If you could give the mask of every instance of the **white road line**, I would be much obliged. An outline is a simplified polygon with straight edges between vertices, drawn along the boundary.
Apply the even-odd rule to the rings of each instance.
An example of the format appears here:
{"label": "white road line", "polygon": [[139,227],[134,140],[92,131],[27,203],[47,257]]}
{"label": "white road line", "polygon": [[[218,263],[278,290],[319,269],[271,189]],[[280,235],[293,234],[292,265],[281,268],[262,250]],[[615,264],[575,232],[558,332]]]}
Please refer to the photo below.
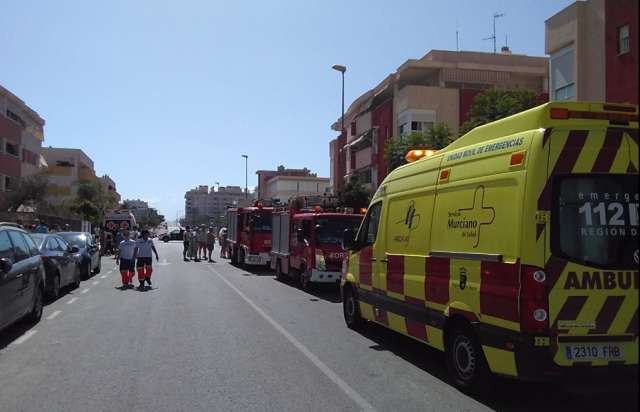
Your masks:
{"label": "white road line", "polygon": [[99,281],[95,281],[91,284],[94,285],[95,285],[99,283]]}
{"label": "white road line", "polygon": [[113,271],[114,270],[110,271],[109,270],[108,274],[111,274]]}
{"label": "white road line", "polygon": [[301,352],[320,370],[366,412],[379,412],[351,387],[319,359],[307,348],[290,334],[273,319],[217,271],[211,266],[206,266],[210,269],[253,308]]}
{"label": "white road line", "polygon": [[71,298],[67,303],[67,304],[71,304],[77,300],[79,299],[75,297],[73,298]]}
{"label": "white road line", "polygon": [[101,276],[101,279],[103,279],[107,277],[108,276],[105,275]]}
{"label": "white road line", "polygon": [[47,320],[51,320],[53,319],[61,313],[61,311],[56,311],[51,314],[51,315],[46,318]]}
{"label": "white road line", "polygon": [[89,291],[89,288],[88,288],[86,289],[85,289],[79,293],[83,294]]}
{"label": "white road line", "polygon": [[23,343],[36,333],[38,331],[32,330],[27,332],[15,341],[12,343],[15,345],[19,345]]}

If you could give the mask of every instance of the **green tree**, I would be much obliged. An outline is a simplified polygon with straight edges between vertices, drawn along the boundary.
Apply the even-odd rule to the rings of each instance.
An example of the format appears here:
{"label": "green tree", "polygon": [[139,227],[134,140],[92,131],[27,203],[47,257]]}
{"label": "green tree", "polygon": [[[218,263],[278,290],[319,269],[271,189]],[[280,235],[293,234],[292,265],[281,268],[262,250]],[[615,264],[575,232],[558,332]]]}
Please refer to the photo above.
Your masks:
{"label": "green tree", "polygon": [[85,219],[90,221],[95,224],[100,224],[110,202],[110,198],[103,192],[101,183],[96,182],[82,182],[78,184],[76,197],[72,199],[74,204],[69,209],[73,212],[83,215]]}
{"label": "green tree", "polygon": [[119,208],[122,209],[130,209],[131,207],[131,203],[125,200],[121,204],[120,202]]}
{"label": "green tree", "polygon": [[539,98],[539,94],[529,89],[521,89],[511,92],[493,88],[477,95],[474,100],[475,104],[471,106],[467,115],[471,116],[470,120],[463,123],[460,128],[460,136],[464,135],[474,128],[521,112],[537,106],[543,103]]}
{"label": "green tree", "polygon": [[451,138],[452,132],[447,124],[441,122],[434,125],[429,125],[426,131],[422,132],[413,132],[410,134],[403,134],[399,136],[388,139],[385,145],[385,156],[389,171],[391,171],[402,165],[407,163],[405,156],[409,151],[419,149],[425,149],[440,150],[452,142]]}
{"label": "green tree", "polygon": [[43,202],[51,185],[50,184],[46,173],[39,172],[28,176],[22,177],[12,178],[10,184],[2,202],[2,206],[4,210],[10,209],[16,212],[20,206]]}
{"label": "green tree", "polygon": [[372,194],[372,192],[361,184],[356,182],[349,182],[339,189],[336,196],[343,200],[344,207],[350,207],[357,211],[362,208],[368,207]]}

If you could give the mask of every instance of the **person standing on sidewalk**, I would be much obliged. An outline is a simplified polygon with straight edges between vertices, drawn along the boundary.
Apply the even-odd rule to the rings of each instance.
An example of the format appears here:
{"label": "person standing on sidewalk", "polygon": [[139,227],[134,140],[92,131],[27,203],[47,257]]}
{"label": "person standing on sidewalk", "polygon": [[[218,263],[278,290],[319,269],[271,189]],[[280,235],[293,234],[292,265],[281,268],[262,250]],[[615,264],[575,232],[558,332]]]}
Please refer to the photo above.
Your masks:
{"label": "person standing on sidewalk", "polygon": [[189,251],[190,237],[190,226],[186,226],[186,227],[183,233],[183,259],[186,263],[191,261],[187,258],[187,252]]}
{"label": "person standing on sidewalk", "polygon": [[[199,240],[198,245],[198,258],[202,260],[207,260],[207,230],[205,224],[201,224],[201,226],[198,231],[198,236]],[[204,254],[204,258],[202,257]]]}
{"label": "person standing on sidewalk", "polygon": [[[209,227],[209,229],[207,233],[206,234],[206,246],[209,253],[209,255],[208,262],[213,263],[215,262],[212,259],[212,253],[214,249],[216,238],[213,227]],[[206,258],[206,253],[205,255],[205,260]]]}
{"label": "person standing on sidewalk", "polygon": [[136,245],[134,251],[134,255],[137,259],[136,269],[137,269],[139,283],[139,289],[143,289],[145,282],[150,286],[152,285],[151,280],[151,275],[153,271],[152,264],[152,251],[155,255],[156,261],[159,261],[159,257],[156,249],[154,245],[153,240],[149,238],[150,234],[149,230],[145,229],[141,231],[141,237],[135,241]]}
{"label": "person standing on sidewalk", "polygon": [[135,275],[135,259],[134,255],[136,244],[136,242],[130,239],[130,235],[129,231],[125,231],[123,234],[124,239],[118,246],[115,253],[116,255],[116,264],[119,265],[119,269],[121,274],[122,283],[122,287],[125,288],[133,284],[133,279]]}
{"label": "person standing on sidewalk", "polygon": [[220,258],[227,258],[227,241],[228,229],[226,228],[222,228],[224,229],[222,233],[221,245]]}

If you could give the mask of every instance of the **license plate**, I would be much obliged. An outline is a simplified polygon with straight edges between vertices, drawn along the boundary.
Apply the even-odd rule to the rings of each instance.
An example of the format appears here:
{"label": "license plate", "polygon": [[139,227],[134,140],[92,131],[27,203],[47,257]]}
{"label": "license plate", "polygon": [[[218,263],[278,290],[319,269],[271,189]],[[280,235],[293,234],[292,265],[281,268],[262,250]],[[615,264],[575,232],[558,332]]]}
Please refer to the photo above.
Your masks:
{"label": "license plate", "polygon": [[261,260],[261,258],[259,257],[249,257],[249,261],[254,262],[260,262]]}
{"label": "license plate", "polygon": [[566,351],[567,359],[572,360],[610,359],[619,359],[623,358],[623,353],[621,345],[579,345],[577,346],[567,346]]}

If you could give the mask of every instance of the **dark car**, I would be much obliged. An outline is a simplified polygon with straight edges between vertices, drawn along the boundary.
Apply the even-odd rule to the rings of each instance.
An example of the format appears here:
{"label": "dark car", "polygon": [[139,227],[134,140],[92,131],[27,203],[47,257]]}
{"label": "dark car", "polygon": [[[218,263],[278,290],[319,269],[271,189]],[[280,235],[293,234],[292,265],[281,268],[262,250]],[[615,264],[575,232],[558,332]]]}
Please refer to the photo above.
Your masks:
{"label": "dark car", "polygon": [[80,260],[73,255],[79,252],[79,248],[75,247],[70,247],[62,238],[55,234],[30,234],[40,252],[45,270],[45,292],[50,300],[56,300],[59,296],[60,288],[70,284],[75,288],[80,286],[81,277]]}
{"label": "dark car", "polygon": [[26,316],[29,321],[36,322],[40,320],[43,308],[44,282],[45,271],[40,254],[34,242],[27,232],[17,227],[0,223],[0,331]]}
{"label": "dark car", "polygon": [[55,233],[62,238],[69,246],[79,248],[78,254],[82,257],[80,264],[82,278],[85,280],[90,277],[92,272],[97,275],[101,270],[101,259],[99,246],[95,238],[91,233],[85,232],[60,232]]}
{"label": "dark car", "polygon": [[161,240],[166,243],[170,241],[171,240],[183,240],[183,237],[184,229],[178,229],[163,233],[159,235],[158,234],[158,239]]}

